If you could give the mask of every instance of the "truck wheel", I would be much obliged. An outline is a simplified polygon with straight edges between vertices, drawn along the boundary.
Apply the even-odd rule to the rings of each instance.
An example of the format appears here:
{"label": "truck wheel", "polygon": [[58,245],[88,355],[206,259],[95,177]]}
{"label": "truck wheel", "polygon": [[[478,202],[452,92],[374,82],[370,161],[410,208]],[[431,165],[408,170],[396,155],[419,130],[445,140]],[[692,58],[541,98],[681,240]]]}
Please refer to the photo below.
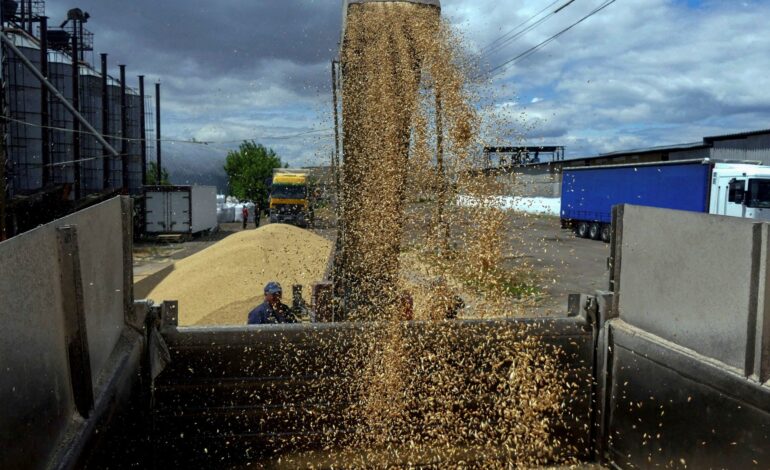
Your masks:
{"label": "truck wheel", "polygon": [[601,228],[601,240],[606,243],[610,243],[611,239],[611,226],[608,224],[603,224]]}
{"label": "truck wheel", "polygon": [[589,238],[595,240],[599,240],[601,236],[601,225],[602,224],[594,222],[596,223],[591,223],[589,227]]}
{"label": "truck wheel", "polygon": [[588,238],[589,234],[589,224],[586,222],[579,222],[576,227],[576,235],[581,238]]}

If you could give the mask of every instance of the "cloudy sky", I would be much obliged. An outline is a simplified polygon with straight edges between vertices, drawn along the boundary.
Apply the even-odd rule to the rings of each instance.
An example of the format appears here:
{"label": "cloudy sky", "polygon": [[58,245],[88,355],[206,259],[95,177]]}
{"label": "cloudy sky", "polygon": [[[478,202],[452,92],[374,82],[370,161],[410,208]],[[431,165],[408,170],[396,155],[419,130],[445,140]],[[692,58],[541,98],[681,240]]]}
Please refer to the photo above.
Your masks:
{"label": "cloudy sky", "polygon": [[[522,128],[530,145],[565,145],[569,156],[701,140],[703,136],[770,127],[770,26],[770,0],[618,0],[528,57],[499,70],[495,67],[539,44],[604,4],[606,0],[442,0],[444,14],[464,34],[473,53],[482,54],[483,71],[494,70],[495,106],[526,115]],[[203,174],[220,169],[224,153],[242,139],[254,139],[276,149],[293,166],[321,163],[330,150],[330,60],[335,56],[341,23],[341,0],[80,0],[76,3],[48,0],[48,14],[56,24],[75,5],[92,14],[88,26],[96,35],[96,52],[109,52],[111,64],[127,63],[130,75],[145,74],[151,82],[160,80],[163,87],[163,125],[165,138],[217,142],[207,146],[178,143],[163,144],[172,172]],[[524,34],[514,34],[548,16],[544,21]],[[546,16],[568,2],[560,13]]]}

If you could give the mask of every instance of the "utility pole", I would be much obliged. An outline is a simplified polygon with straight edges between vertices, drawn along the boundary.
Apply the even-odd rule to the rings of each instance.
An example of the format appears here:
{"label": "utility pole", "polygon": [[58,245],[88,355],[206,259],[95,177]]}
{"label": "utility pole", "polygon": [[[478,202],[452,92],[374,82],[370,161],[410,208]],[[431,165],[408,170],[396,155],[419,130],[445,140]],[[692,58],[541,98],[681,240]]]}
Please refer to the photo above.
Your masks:
{"label": "utility pole", "polygon": [[439,181],[439,189],[437,213],[437,226],[439,241],[441,249],[444,253],[448,252],[449,246],[449,225],[446,220],[445,207],[447,203],[448,184],[444,159],[444,137],[443,114],[443,105],[441,91],[437,84],[435,95],[436,120],[437,170]]}
{"label": "utility pole", "polygon": [[[102,52],[101,57],[102,93],[102,133],[107,139],[110,134],[110,107],[109,92],[108,71],[107,54]],[[102,187],[106,192],[111,186],[111,169],[112,157],[105,146],[103,152],[103,183]]]}
{"label": "utility pole", "polygon": [[[48,128],[50,125],[49,102],[49,94],[48,90],[45,86],[41,86],[41,118],[42,166],[42,186],[47,187],[50,183],[50,165],[51,161],[50,154],[51,149],[50,132]],[[47,79],[49,74],[48,71],[48,46],[47,33],[48,27],[47,22],[48,18],[44,16],[40,18],[40,70],[43,76]]]}
{"label": "utility pole", "polygon": [[[8,136],[6,130],[6,117],[8,117],[5,98],[7,85],[4,72],[0,76],[0,111],[2,119],[0,119],[0,241],[7,240],[7,230],[6,225],[7,221],[6,208],[7,183],[6,176],[6,164],[7,160],[6,145]],[[4,44],[0,44],[0,58],[4,68],[7,64],[7,55],[8,51]],[[0,10],[0,30],[5,27],[5,20],[1,7]]]}
{"label": "utility pole", "polygon": [[130,186],[129,177],[128,146],[128,110],[127,99],[126,76],[126,65],[119,65],[120,75],[120,81],[121,129],[121,157],[122,193],[128,195]]}
{"label": "utility pole", "polygon": [[[76,202],[80,200],[82,196],[81,165],[80,164],[81,154],[80,141],[81,143],[80,126],[80,122],[74,115],[72,128],[73,132],[73,165],[75,197]],[[73,34],[72,39],[72,106],[78,114],[80,110],[79,62],[79,53],[78,34]]]}
{"label": "utility pole", "polygon": [[156,110],[156,161],[157,169],[156,182],[159,186],[162,181],[162,163],[161,140],[161,110],[160,87],[160,82],[157,82],[155,86]]}
{"label": "utility pole", "polygon": [[[7,156],[6,149],[7,136],[6,127],[6,119],[0,120],[0,241],[7,240],[7,229],[6,224],[7,220],[6,207],[7,202],[6,199],[7,192],[6,167]],[[2,86],[0,90],[0,109],[3,117],[7,117],[7,111],[5,101],[5,92],[6,82],[2,79]],[[2,54],[5,55],[5,49]]]}
{"label": "utility pole", "polygon": [[332,62],[332,83],[334,126],[335,138],[334,163],[333,168],[336,168],[335,175],[335,191],[339,193],[340,178],[339,180],[340,157],[339,132],[338,101],[338,84],[337,67],[338,61],[334,60]]}
{"label": "utility pole", "polygon": [[141,183],[144,187],[147,183],[147,153],[146,130],[146,124],[145,120],[146,116],[145,103],[145,88],[144,75],[138,75],[139,83],[140,102],[139,106],[140,122],[140,149],[142,173]]}
{"label": "utility pole", "polygon": [[339,82],[337,72],[338,60],[332,60],[331,66],[335,145],[332,164],[334,181],[335,203],[335,214],[337,225],[337,235],[335,243],[335,252],[332,269],[333,292],[332,299],[332,322],[342,319],[345,308],[345,288],[342,270],[344,255],[344,230],[342,216],[344,196],[341,191],[340,170],[340,151],[338,89]]}

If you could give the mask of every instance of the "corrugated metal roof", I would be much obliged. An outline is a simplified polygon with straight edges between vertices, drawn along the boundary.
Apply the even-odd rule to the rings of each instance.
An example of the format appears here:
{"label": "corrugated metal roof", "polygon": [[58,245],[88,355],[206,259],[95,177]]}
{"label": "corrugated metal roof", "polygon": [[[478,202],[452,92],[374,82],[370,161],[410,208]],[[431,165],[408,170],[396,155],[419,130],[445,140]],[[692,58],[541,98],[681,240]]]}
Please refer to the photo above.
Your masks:
{"label": "corrugated metal roof", "polygon": [[83,76],[92,76],[101,78],[101,74],[92,68],[91,67],[81,66],[80,69],[80,75]]}
{"label": "corrugated metal roof", "polygon": [[72,64],[72,60],[70,56],[62,52],[54,50],[48,50],[48,58],[49,64],[61,64],[70,65]]}
{"label": "corrugated metal roof", "polygon": [[740,133],[729,134],[716,136],[706,137],[703,139],[705,143],[710,143],[715,141],[734,140],[755,136],[760,135],[770,135],[770,129],[766,129],[762,130],[749,131]]}
{"label": "corrugated metal roof", "polygon": [[741,164],[757,166],[762,164],[758,161],[742,160],[727,160],[703,158],[705,159],[672,160],[668,161],[640,162],[629,162],[617,164],[612,164],[592,166],[573,167],[569,167],[568,170],[571,171],[592,170],[600,168],[640,167],[653,166],[669,166],[695,164],[707,164],[720,163]]}
{"label": "corrugated metal roof", "polygon": [[40,48],[38,44],[34,41],[28,37],[14,32],[7,33],[13,42],[15,46],[20,47],[26,48],[35,49],[39,50]]}
{"label": "corrugated metal roof", "polygon": [[693,142],[695,143],[690,143],[670,145],[636,149],[619,151],[592,156],[569,158],[565,158],[565,160],[591,160],[605,158],[614,158],[626,156],[645,154],[659,152],[666,152],[686,150],[694,150],[709,147],[702,142]]}

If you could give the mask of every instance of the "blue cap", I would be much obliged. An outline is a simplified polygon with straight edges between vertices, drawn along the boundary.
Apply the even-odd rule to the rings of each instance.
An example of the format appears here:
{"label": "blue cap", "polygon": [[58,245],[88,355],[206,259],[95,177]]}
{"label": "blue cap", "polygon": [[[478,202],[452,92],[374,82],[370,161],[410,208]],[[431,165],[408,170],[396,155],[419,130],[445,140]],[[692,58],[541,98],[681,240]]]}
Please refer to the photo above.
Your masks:
{"label": "blue cap", "polygon": [[270,282],[265,286],[264,290],[264,294],[280,294],[282,293],[282,289],[279,283],[275,282]]}

